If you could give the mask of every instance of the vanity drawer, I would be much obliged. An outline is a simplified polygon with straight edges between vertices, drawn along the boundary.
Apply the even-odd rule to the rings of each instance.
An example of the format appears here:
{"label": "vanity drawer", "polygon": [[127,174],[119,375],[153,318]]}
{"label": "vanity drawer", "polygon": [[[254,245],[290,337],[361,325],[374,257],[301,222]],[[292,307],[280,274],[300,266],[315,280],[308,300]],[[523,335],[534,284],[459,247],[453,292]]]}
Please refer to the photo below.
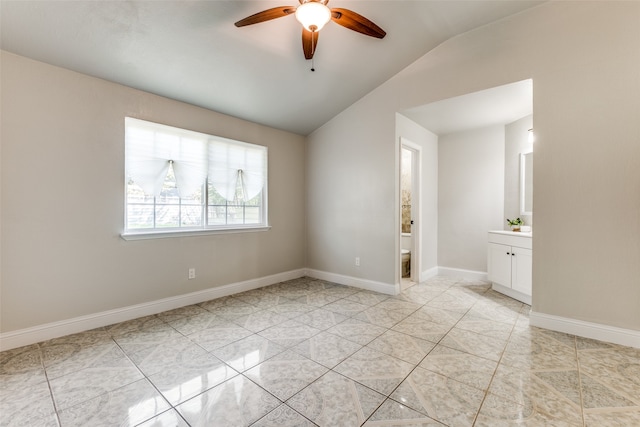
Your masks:
{"label": "vanity drawer", "polygon": [[521,234],[516,232],[489,232],[489,243],[494,243],[528,249],[532,249],[532,239],[530,233],[525,234]]}

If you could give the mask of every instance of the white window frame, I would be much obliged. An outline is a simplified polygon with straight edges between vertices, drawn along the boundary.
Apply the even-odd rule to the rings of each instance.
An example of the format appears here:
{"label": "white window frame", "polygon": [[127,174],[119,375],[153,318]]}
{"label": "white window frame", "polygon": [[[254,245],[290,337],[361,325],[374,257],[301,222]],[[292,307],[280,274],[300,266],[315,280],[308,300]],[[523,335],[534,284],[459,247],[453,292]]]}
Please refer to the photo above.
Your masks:
{"label": "white window frame", "polygon": [[[210,182],[208,175],[204,178],[202,185],[202,198],[200,203],[202,219],[202,226],[155,227],[155,219],[154,220],[154,228],[128,228],[128,185],[130,177],[127,159],[127,143],[125,139],[125,171],[124,194],[124,222],[121,237],[126,240],[155,239],[160,238],[193,236],[226,233],[238,233],[266,231],[270,229],[268,218],[268,151],[267,147],[259,145],[206,134],[128,117],[125,120],[125,133],[128,127],[138,125],[156,129],[160,132],[164,131],[179,134],[183,133],[190,138],[201,138],[207,145],[219,143],[216,147],[220,147],[224,144],[234,147],[245,147],[249,149],[256,148],[264,152],[264,162],[263,183],[259,194],[261,198],[260,213],[261,223],[212,225],[208,225],[208,211],[211,205],[209,200],[208,189]],[[207,161],[209,169],[214,171],[214,177],[217,171],[211,168],[211,163],[219,163]],[[155,218],[156,196],[154,195],[153,209]],[[182,197],[176,206],[182,206]],[[257,188],[254,184],[253,191],[255,192]]]}

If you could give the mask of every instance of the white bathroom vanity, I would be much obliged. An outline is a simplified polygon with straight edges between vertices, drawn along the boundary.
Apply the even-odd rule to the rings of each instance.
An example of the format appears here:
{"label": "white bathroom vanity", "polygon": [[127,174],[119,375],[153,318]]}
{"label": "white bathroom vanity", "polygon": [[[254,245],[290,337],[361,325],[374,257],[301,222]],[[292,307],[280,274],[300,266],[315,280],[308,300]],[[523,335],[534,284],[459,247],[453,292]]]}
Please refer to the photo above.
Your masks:
{"label": "white bathroom vanity", "polygon": [[488,239],[488,278],[492,283],[493,289],[508,296],[530,305],[532,293],[532,232],[490,231]]}

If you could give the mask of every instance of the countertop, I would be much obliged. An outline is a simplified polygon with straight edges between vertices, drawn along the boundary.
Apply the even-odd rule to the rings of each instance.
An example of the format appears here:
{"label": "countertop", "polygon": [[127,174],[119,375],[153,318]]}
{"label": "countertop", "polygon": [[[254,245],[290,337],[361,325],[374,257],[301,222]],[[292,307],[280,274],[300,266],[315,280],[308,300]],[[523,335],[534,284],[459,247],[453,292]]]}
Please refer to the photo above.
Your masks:
{"label": "countertop", "polygon": [[518,237],[525,237],[532,238],[532,232],[518,232],[502,230],[492,230],[488,232],[491,233],[507,235]]}

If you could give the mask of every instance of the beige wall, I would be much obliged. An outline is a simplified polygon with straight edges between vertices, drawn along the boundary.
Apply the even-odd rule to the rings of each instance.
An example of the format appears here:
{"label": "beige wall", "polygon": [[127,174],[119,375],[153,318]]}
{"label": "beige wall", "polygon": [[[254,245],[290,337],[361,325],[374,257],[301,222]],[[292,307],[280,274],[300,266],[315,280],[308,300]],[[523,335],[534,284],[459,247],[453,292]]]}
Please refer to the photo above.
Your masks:
{"label": "beige wall", "polygon": [[[303,137],[269,128],[3,52],[1,73],[2,212],[1,331],[6,332],[179,295],[305,267],[305,142]],[[136,241],[122,241],[124,202],[124,116],[130,116],[267,146],[269,150],[269,217],[272,230],[264,232]],[[197,279],[186,280],[189,267],[196,267]]]}
{"label": "beige wall", "polygon": [[487,127],[439,136],[438,223],[438,263],[442,267],[483,272],[487,272],[487,234],[489,230],[502,229],[504,201],[504,166],[505,134],[503,125],[496,125]]}
{"label": "beige wall", "polygon": [[[640,2],[548,2],[538,7],[449,40],[358,101],[308,137],[308,198],[309,214],[308,265],[313,268],[390,283],[394,282],[397,223],[394,215],[400,199],[396,188],[395,113],[415,106],[526,79],[533,78],[536,137],[534,191],[536,217],[533,268],[533,309],[538,312],[640,331],[640,77]],[[356,253],[363,257],[362,267],[356,271],[351,262]]]}
{"label": "beige wall", "polygon": [[[307,140],[307,209],[308,227],[307,242],[314,241],[307,248],[308,268],[389,284],[397,282],[396,263],[400,250],[396,243],[398,239],[399,209],[399,187],[396,163],[399,153],[398,146],[395,136],[395,110],[387,110],[388,115],[381,117],[375,109],[384,107],[359,102],[314,132]],[[354,265],[354,257],[360,257],[360,267]]]}

